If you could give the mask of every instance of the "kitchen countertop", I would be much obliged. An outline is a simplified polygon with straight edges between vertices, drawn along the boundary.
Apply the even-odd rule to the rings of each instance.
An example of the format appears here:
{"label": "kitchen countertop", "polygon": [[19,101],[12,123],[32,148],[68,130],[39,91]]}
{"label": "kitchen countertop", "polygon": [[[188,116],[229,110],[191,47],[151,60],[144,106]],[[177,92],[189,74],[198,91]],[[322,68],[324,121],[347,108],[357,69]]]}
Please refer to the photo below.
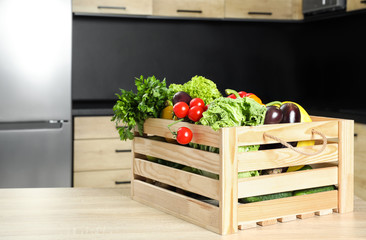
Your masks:
{"label": "kitchen countertop", "polygon": [[152,240],[157,239],[206,239],[223,239],[227,240],[238,239],[366,239],[366,202],[358,198],[355,199],[355,211],[347,214],[334,214],[283,223],[240,231],[236,234],[225,236],[221,236],[157,210],[141,204],[130,199],[129,194],[129,186],[121,189],[66,188],[4,189],[0,189],[0,239],[14,240],[19,239],[56,240],[71,239],[148,239]]}

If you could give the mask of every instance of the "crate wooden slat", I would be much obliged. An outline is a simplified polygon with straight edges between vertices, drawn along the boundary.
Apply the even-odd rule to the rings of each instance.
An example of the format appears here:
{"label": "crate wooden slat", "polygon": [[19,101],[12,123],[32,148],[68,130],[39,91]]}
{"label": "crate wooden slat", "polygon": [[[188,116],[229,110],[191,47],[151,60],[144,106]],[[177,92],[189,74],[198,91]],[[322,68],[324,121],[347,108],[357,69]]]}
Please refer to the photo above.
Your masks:
{"label": "crate wooden slat", "polygon": [[338,121],[322,121],[320,122],[314,122],[294,123],[272,124],[259,126],[247,127],[242,127],[238,128],[238,146],[262,144],[275,143],[277,142],[272,139],[263,137],[264,132],[275,136],[287,142],[320,139],[322,138],[318,135],[314,135],[310,132],[313,128],[323,133],[328,138],[338,138]]}
{"label": "crate wooden slat", "polygon": [[[215,147],[220,147],[220,132],[212,130],[211,127],[199,125],[191,124],[185,122],[181,122],[176,124],[171,129],[177,131],[178,128],[183,126],[188,127],[195,133],[193,137],[192,142]],[[145,121],[144,128],[144,133],[169,138],[173,138],[173,137],[167,126],[174,121],[172,120],[162,119],[158,119],[150,118]]]}
{"label": "crate wooden slat", "polygon": [[238,197],[241,198],[263,195],[274,193],[292,191],[298,189],[304,189],[338,184],[338,167],[329,167],[327,168],[322,168],[310,170],[302,171],[298,171],[286,173],[270,175],[266,175],[248,178],[244,178],[239,180],[238,185]]}
{"label": "crate wooden slat", "polygon": [[[327,144],[325,150],[319,154],[312,156],[301,155],[288,148],[268,150],[262,151],[256,151],[250,152],[238,153],[238,171],[240,172],[256,170],[287,167],[290,166],[294,166],[330,162],[334,162],[338,160],[338,144]],[[307,149],[315,151],[319,150],[322,146],[317,146],[301,147],[305,152]]]}
{"label": "crate wooden slat", "polygon": [[350,120],[339,121],[339,168],[339,204],[338,209],[340,213],[344,213],[353,211],[354,203],[353,204],[354,190],[354,122]]}
{"label": "crate wooden slat", "polygon": [[306,195],[289,197],[285,198],[271,200],[246,204],[242,204],[238,206],[238,221],[240,225],[240,222],[257,221],[268,219],[277,218],[288,215],[295,215],[301,213],[313,212],[325,209],[332,209],[338,207],[338,190],[323,192]]}
{"label": "crate wooden slat", "polygon": [[186,147],[153,140],[139,137],[135,137],[135,152],[138,153],[163,159],[177,163],[190,166],[207,171],[218,174],[220,169],[220,158],[219,154],[208,152],[201,151],[197,149],[191,149],[188,152]]}
{"label": "crate wooden slat", "polygon": [[[353,210],[353,121],[340,119],[321,117],[312,117],[313,122],[288,124],[277,124],[249,127],[241,127],[223,128],[218,131],[214,131],[209,127],[181,122],[172,127],[175,131],[182,126],[190,127],[194,135],[192,142],[219,148],[219,154],[191,148],[174,143],[152,140],[147,137],[136,136],[133,142],[132,188],[131,192],[132,198],[143,203],[162,210],[185,220],[223,235],[234,233],[241,229],[289,221],[309,216],[322,215],[334,212],[348,212]],[[287,148],[281,148],[242,153],[237,150],[239,146],[274,143],[276,141],[264,137],[264,133],[270,134],[286,141],[298,141],[315,140],[317,145],[300,148],[305,151],[315,152],[322,148],[322,141],[320,136],[312,133],[312,128],[324,134],[328,141],[323,152],[313,156],[306,156]],[[257,196],[273,193],[299,190],[329,185],[336,185],[336,190],[251,203],[240,204],[238,199],[250,196]],[[301,165],[316,164],[316,169],[238,179],[238,173],[246,171],[267,169]],[[155,135],[167,138],[173,138],[167,127],[173,121],[160,119],[148,119],[144,125],[144,133],[149,136]],[[147,155],[219,175],[218,180],[161,164],[157,162],[148,161]],[[166,184],[166,186],[154,185],[155,182]]]}
{"label": "crate wooden slat", "polygon": [[143,182],[138,180],[134,180],[133,183],[134,188],[134,192],[133,199],[141,202],[147,205],[152,206],[163,211],[208,229],[215,232],[219,232],[219,208],[217,207],[189,197],[166,190]]}
{"label": "crate wooden slat", "polygon": [[208,197],[214,199],[219,199],[219,184],[218,180],[213,179],[202,176],[184,171],[172,168],[155,163],[136,158],[135,157],[134,164],[134,173],[138,175],[142,176],[167,184]]}

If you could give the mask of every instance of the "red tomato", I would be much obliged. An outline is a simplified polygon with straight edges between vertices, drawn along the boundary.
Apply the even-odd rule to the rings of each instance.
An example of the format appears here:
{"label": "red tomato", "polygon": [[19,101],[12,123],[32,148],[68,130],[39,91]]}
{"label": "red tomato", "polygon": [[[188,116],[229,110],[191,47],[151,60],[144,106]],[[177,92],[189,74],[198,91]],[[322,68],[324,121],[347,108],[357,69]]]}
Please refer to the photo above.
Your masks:
{"label": "red tomato", "polygon": [[233,94],[230,94],[227,98],[237,99],[235,98],[237,97]]}
{"label": "red tomato", "polygon": [[238,93],[241,98],[245,97],[247,93],[245,91],[242,91],[238,92]]}
{"label": "red tomato", "polygon": [[183,145],[185,145],[189,143],[192,139],[193,135],[192,131],[189,128],[185,127],[180,127],[177,132],[177,136],[176,138],[177,142]]}
{"label": "red tomato", "polygon": [[198,106],[203,108],[205,105],[203,100],[199,98],[193,98],[190,102],[190,106],[189,104],[190,108],[191,108],[195,106]]}
{"label": "red tomato", "polygon": [[176,103],[173,107],[174,114],[179,118],[183,118],[187,116],[189,109],[188,105],[186,104],[188,103],[183,102],[180,102]]}
{"label": "red tomato", "polygon": [[195,107],[190,108],[188,112],[188,118],[193,121],[195,122],[199,121],[202,117],[202,113],[204,112],[203,108],[198,106],[193,106]]}

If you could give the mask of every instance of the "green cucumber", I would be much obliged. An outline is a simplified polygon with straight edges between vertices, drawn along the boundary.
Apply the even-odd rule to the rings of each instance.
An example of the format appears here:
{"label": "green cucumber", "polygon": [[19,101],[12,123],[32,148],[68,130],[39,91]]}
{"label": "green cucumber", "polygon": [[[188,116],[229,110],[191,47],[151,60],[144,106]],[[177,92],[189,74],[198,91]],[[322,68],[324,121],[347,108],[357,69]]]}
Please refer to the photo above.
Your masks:
{"label": "green cucumber", "polygon": [[305,195],[315,193],[327,191],[335,190],[335,186],[331,185],[329,186],[320,187],[314,188],[306,189],[294,191],[293,195],[296,196]]}
{"label": "green cucumber", "polygon": [[283,192],[279,193],[269,194],[266,195],[256,196],[244,198],[239,199],[239,202],[242,203],[251,203],[256,202],[269,200],[281,198],[287,197],[291,197],[292,196],[292,192]]}

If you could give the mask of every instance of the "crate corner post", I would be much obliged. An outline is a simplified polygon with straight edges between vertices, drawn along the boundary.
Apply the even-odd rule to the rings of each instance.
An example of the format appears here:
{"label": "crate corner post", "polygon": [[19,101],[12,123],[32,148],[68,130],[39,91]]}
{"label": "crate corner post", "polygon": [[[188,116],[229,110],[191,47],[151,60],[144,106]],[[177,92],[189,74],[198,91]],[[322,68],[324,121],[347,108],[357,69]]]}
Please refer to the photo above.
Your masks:
{"label": "crate corner post", "polygon": [[237,143],[237,130],[234,126],[230,128],[223,128],[219,131],[221,131],[220,157],[221,161],[220,172],[220,202],[219,206],[220,210],[220,234],[225,235],[235,233],[238,231],[237,209],[238,203],[238,174],[237,151],[238,148]]}
{"label": "crate corner post", "polygon": [[338,197],[338,209],[339,213],[343,213],[352,212],[354,207],[354,120],[343,120],[342,118],[339,122],[339,159],[338,157],[339,163],[339,172]]}

